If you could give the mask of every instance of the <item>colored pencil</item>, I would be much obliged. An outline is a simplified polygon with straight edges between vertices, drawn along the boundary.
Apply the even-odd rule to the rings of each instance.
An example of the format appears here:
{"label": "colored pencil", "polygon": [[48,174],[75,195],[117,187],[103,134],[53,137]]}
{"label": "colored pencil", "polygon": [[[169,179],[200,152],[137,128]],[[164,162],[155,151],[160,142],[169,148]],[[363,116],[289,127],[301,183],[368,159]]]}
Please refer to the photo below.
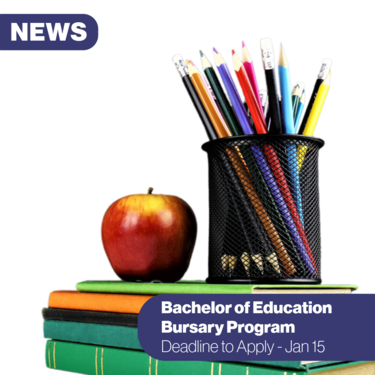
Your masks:
{"label": "colored pencil", "polygon": [[289,65],[287,60],[283,49],[281,44],[280,48],[279,65],[279,75],[281,96],[281,100],[283,113],[284,125],[284,132],[287,134],[294,134],[294,124],[292,102],[290,82]]}
{"label": "colored pencil", "polygon": [[250,271],[249,273],[250,265],[250,258],[248,253],[246,252],[244,252],[241,256],[241,261],[243,264],[243,266],[248,276],[249,278],[250,276]]}
{"label": "colored pencil", "polygon": [[219,112],[219,116],[222,117],[215,95],[212,89],[210,84],[206,78],[204,74],[201,73],[192,60],[187,60],[192,66],[196,68],[202,79],[202,80],[206,87],[208,92],[213,100],[214,103],[217,111]]}
{"label": "colored pencil", "polygon": [[271,120],[269,134],[282,134],[282,128],[281,115],[279,103],[279,97],[276,78],[275,73],[275,64],[273,48],[271,39],[266,38],[261,40],[261,47],[262,59],[265,72],[265,75],[268,92],[269,108]]}
{"label": "colored pencil", "polygon": [[249,118],[233,80],[226,63],[216,49],[214,48],[214,54],[215,62],[223,83],[225,87],[233,107],[235,113],[242,128],[242,129],[245,134],[252,134],[253,132]]}
{"label": "colored pencil", "polygon": [[294,127],[295,125],[296,120],[299,104],[303,90],[304,90],[304,85],[302,82],[298,82],[300,83],[297,83],[292,92],[292,101],[293,113]]}
{"label": "colored pencil", "polygon": [[190,61],[187,61],[187,65],[189,70],[189,76],[208,115],[219,138],[226,137],[232,135],[220,113],[218,110],[216,105],[199,72],[196,67],[191,64]]}
{"label": "colored pencil", "polygon": [[261,100],[261,104],[263,111],[264,116],[266,117],[266,112],[268,112],[268,95],[267,90],[259,90],[259,95]]}
{"label": "colored pencil", "polygon": [[330,87],[331,75],[330,71],[326,78],[320,86],[318,93],[315,100],[306,125],[303,135],[309,136],[313,136],[314,132],[327,96]]}
{"label": "colored pencil", "polygon": [[239,124],[231,106],[223,90],[215,71],[206,56],[200,50],[201,59],[202,63],[203,71],[207,78],[211,86],[219,107],[227,124],[231,131],[232,135],[243,135],[242,129]]}
{"label": "colored pencil", "polygon": [[253,89],[243,64],[237,55],[234,50],[232,50],[234,69],[243,92],[247,104],[253,120],[256,131],[259,134],[267,134],[267,128],[263,114],[261,110],[261,105],[258,100],[259,95],[256,95]]}
{"label": "colored pencil", "polygon": [[[279,74],[282,105],[283,112],[284,128],[286,134],[294,134],[295,130],[291,95],[290,80],[289,65],[285,55],[282,45],[280,46],[279,69]],[[288,162],[288,166],[293,198],[296,204],[300,221],[304,227],[304,220],[299,175],[298,170],[297,153],[297,149],[296,145],[287,145],[286,147]]]}
{"label": "colored pencil", "polygon": [[268,95],[267,90],[260,90],[259,92],[262,102],[263,111],[265,119],[267,125],[267,129],[269,132],[270,124],[270,119],[269,108]]}
{"label": "colored pencil", "polygon": [[249,80],[254,93],[256,96],[258,104],[261,109],[262,116],[265,117],[263,111],[262,106],[262,102],[259,94],[259,90],[255,72],[253,64],[253,62],[247,49],[244,42],[242,40],[242,60],[244,68],[244,69]]}
{"label": "colored pencil", "polygon": [[303,91],[303,92],[300,99],[297,112],[295,123],[295,133],[298,133],[298,128],[302,115],[304,107],[305,101],[305,91]]}
{"label": "colored pencil", "polygon": [[300,127],[298,133],[299,134],[303,135],[306,125],[307,122],[318,92],[320,86],[329,74],[332,64],[332,60],[328,59],[324,59],[321,66],[317,79],[315,83],[313,91],[308,104]]}
{"label": "colored pencil", "polygon": [[188,68],[185,61],[181,55],[176,55],[173,57],[173,61],[178,72],[189,95],[200,118],[203,124],[209,139],[212,140],[218,138],[211,121],[197,93],[190,79],[189,74]]}
{"label": "colored pencil", "polygon": [[[303,135],[309,136],[313,136],[314,132],[327,96],[330,87],[331,75],[330,71],[327,76],[323,82],[320,86],[315,100],[308,119]],[[298,162],[299,170],[301,170],[305,157],[306,151],[307,153],[308,147],[306,146],[298,146]]]}

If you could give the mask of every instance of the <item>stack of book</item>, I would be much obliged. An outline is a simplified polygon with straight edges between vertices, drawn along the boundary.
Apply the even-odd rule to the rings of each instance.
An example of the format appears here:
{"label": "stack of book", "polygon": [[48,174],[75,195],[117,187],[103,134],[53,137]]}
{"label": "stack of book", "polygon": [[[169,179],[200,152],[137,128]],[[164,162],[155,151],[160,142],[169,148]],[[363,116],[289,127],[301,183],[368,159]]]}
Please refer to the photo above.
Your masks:
{"label": "stack of book", "polygon": [[46,365],[50,368],[90,375],[118,375],[122,374],[141,375],[171,375],[177,373],[181,375],[194,374],[220,375],[230,374],[255,375],[259,374],[270,375],[292,375],[320,373],[321,375],[348,374],[375,375],[375,362],[250,362],[246,363],[190,362],[181,362],[159,361],[152,358],[143,351],[138,339],[138,314],[144,303],[156,294],[219,294],[314,293],[350,293],[357,287],[351,286],[319,285],[315,286],[231,285],[212,285],[201,282],[192,282],[186,281],[173,284],[152,283],[148,284],[138,283],[88,281],[77,284],[77,291],[59,291],[50,293],[49,308],[43,309],[44,325],[44,336],[49,339],[46,346]]}

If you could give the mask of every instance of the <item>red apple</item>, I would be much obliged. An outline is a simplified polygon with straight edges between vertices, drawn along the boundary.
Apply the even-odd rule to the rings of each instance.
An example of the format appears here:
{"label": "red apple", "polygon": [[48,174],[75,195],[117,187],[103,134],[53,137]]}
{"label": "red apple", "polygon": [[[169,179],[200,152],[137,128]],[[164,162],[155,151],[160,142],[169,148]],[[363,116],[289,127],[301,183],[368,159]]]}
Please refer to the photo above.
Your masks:
{"label": "red apple", "polygon": [[126,196],[116,201],[109,207],[104,216],[102,226],[102,240],[108,258],[113,269],[120,278],[126,281],[152,281],[175,282],[182,278],[188,268],[195,243],[197,230],[197,224],[193,211],[186,202],[175,196],[151,194],[153,189],[151,187],[148,194],[142,194]]}

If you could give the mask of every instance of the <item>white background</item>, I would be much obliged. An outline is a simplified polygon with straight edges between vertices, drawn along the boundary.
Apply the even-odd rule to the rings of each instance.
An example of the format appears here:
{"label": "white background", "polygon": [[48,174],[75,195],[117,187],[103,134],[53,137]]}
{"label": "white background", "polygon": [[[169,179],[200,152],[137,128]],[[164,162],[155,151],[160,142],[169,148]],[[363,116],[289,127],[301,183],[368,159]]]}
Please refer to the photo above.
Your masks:
{"label": "white background", "polygon": [[1,339],[3,350],[2,369],[12,373],[48,373],[45,369],[41,309],[47,306],[49,293],[54,290],[73,289],[78,281],[116,279],[102,248],[100,230],[103,213],[114,200],[126,195],[146,192],[151,185],[156,193],[177,195],[189,203],[195,212],[199,225],[196,247],[186,279],[204,279],[207,275],[208,215],[208,176],[206,156],[200,147],[206,140],[206,134],[171,60],[179,52],[200,66],[199,48],[213,61],[212,47],[217,47],[231,68],[231,48],[241,53],[241,40],[245,41],[253,58],[260,88],[266,88],[259,50],[259,39],[273,37],[275,51],[282,40],[290,64],[292,81],[304,81],[309,97],[323,58],[333,58],[332,85],[315,134],[327,142],[320,155],[320,179],[323,265],[323,283],[355,283],[363,294],[374,292],[374,178],[373,67],[373,13],[368,1],[342,2],[315,1],[192,1],[188,2],[156,1],[45,1],[1,1],[1,13],[88,13],[99,23],[99,41],[90,51],[48,52],[0,52],[0,66],[1,254]]}

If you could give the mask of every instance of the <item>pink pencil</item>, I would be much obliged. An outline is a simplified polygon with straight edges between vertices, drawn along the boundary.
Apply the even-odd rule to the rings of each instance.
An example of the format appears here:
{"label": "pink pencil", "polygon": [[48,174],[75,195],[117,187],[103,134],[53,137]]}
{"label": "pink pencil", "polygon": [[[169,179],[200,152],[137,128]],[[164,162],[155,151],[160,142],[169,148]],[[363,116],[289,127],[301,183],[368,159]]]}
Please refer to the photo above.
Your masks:
{"label": "pink pencil", "polygon": [[259,94],[259,90],[257,82],[253,64],[252,60],[249,54],[244,42],[242,42],[242,55],[243,65],[245,69],[245,71],[249,79],[252,88],[255,94],[262,114],[264,118],[264,116],[261,99]]}

